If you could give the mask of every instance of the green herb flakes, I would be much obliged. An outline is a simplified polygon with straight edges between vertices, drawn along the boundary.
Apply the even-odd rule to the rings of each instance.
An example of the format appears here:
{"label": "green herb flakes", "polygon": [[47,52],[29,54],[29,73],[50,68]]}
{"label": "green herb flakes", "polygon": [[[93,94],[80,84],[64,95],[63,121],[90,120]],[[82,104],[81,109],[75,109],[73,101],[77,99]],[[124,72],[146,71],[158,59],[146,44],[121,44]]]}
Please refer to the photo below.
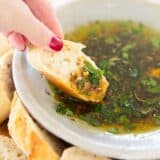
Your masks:
{"label": "green herb flakes", "polygon": [[90,83],[95,86],[98,86],[101,78],[102,78],[103,73],[102,70],[98,69],[100,68],[95,68],[90,62],[86,61],[85,60],[85,65],[83,69],[85,71],[89,72],[88,78]]}
{"label": "green herb flakes", "polygon": [[68,108],[67,108],[65,104],[60,102],[60,103],[57,104],[56,112],[63,115],[69,116],[73,116],[73,112]]}
{"label": "green herb flakes", "polygon": [[139,73],[137,68],[129,68],[129,76],[133,78],[134,78],[138,77]]}
{"label": "green herb flakes", "polygon": [[122,56],[124,59],[128,59],[129,58],[129,54],[132,53],[130,51],[135,47],[135,43],[131,44],[129,44],[125,45],[122,49]]}
{"label": "green herb flakes", "polygon": [[151,40],[152,45],[157,49],[158,48],[160,48],[160,39],[159,39],[155,37],[154,36]]}

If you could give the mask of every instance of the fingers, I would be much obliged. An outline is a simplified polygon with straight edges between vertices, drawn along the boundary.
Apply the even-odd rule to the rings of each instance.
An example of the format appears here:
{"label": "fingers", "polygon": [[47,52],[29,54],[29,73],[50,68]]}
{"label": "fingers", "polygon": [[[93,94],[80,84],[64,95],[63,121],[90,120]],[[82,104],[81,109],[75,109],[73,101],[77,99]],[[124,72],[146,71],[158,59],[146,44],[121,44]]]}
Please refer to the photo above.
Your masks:
{"label": "fingers", "polygon": [[64,34],[60,25],[56,17],[54,8],[46,1],[44,0],[25,0],[25,2],[29,7],[34,15],[39,19],[53,32],[60,38],[64,38]]}
{"label": "fingers", "polygon": [[[0,19],[0,30],[1,32],[5,32],[16,31],[11,34],[10,32],[9,39],[13,45],[20,49],[24,48],[25,42],[25,37],[33,44],[40,47],[45,48],[49,48],[49,47],[54,50],[58,51],[63,47],[63,43],[52,30],[51,30],[43,23],[37,18],[35,17],[29,8],[24,2],[23,0],[13,0],[15,1],[7,0],[0,0],[0,7],[2,11],[1,10]],[[32,1],[37,1],[35,0],[34,0]]]}
{"label": "fingers", "polygon": [[16,10],[17,14],[16,12],[17,17],[16,18],[12,17],[14,18],[14,23],[12,27],[14,31],[18,32],[19,33],[23,33],[23,34],[29,41],[35,45],[40,47],[47,48],[49,47],[54,50],[59,51],[63,46],[63,44],[61,40],[51,31],[42,23],[32,14],[30,10],[25,3],[22,2],[21,7],[20,7]]}
{"label": "fingers", "polygon": [[14,32],[10,32],[12,33],[9,33],[7,37],[8,37],[8,39],[15,48],[21,51],[23,51],[25,49],[27,41],[25,39],[21,34]]}

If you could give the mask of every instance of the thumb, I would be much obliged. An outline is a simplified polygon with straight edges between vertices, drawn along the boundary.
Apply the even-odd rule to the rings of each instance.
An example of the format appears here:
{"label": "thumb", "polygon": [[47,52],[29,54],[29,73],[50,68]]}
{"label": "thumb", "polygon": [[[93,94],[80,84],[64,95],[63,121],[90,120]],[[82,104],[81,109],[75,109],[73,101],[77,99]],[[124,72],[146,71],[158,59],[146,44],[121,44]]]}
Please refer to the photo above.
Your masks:
{"label": "thumb", "polygon": [[16,5],[15,7],[18,7],[16,11],[16,18],[14,18],[13,30],[24,35],[31,43],[35,45],[40,47],[47,48],[49,47],[54,50],[59,51],[63,47],[63,43],[62,40],[61,40],[41,22],[35,17],[24,2],[21,2],[20,6]]}

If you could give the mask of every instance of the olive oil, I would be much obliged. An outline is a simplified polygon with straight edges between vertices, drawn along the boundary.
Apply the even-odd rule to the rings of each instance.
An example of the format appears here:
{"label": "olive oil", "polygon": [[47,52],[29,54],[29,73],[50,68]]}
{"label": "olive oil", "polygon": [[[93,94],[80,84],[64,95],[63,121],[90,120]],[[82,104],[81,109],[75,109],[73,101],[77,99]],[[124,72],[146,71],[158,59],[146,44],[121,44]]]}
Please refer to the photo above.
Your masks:
{"label": "olive oil", "polygon": [[84,49],[85,53],[93,59],[103,72],[110,84],[109,88],[102,102],[98,104],[84,102],[69,96],[58,89],[54,89],[55,97],[57,100],[57,112],[63,115],[67,115],[68,117],[82,120],[91,125],[103,131],[106,131],[117,134],[124,133],[137,133],[150,131],[158,129],[160,126],[160,33],[140,23],[136,23],[131,21],[96,21],[77,28],[72,32],[66,35],[66,39],[83,43],[88,47]]}

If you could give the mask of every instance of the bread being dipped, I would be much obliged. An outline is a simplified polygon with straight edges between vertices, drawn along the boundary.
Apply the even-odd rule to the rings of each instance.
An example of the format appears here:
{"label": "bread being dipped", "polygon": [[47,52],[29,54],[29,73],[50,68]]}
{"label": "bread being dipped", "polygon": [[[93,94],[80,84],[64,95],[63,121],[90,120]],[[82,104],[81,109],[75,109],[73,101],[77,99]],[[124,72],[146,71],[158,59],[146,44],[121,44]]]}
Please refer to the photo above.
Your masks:
{"label": "bread being dipped", "polygon": [[68,41],[65,40],[63,49],[59,52],[58,53],[54,53],[51,51],[44,50],[44,49],[31,46],[28,51],[27,58],[30,64],[37,70],[47,79],[53,83],[53,84],[72,96],[80,99],[85,101],[96,102],[100,102],[103,98],[105,94],[107,88],[109,84],[103,75],[103,73],[89,57],[83,53],[82,49],[86,47],[85,46],[79,43]]}

